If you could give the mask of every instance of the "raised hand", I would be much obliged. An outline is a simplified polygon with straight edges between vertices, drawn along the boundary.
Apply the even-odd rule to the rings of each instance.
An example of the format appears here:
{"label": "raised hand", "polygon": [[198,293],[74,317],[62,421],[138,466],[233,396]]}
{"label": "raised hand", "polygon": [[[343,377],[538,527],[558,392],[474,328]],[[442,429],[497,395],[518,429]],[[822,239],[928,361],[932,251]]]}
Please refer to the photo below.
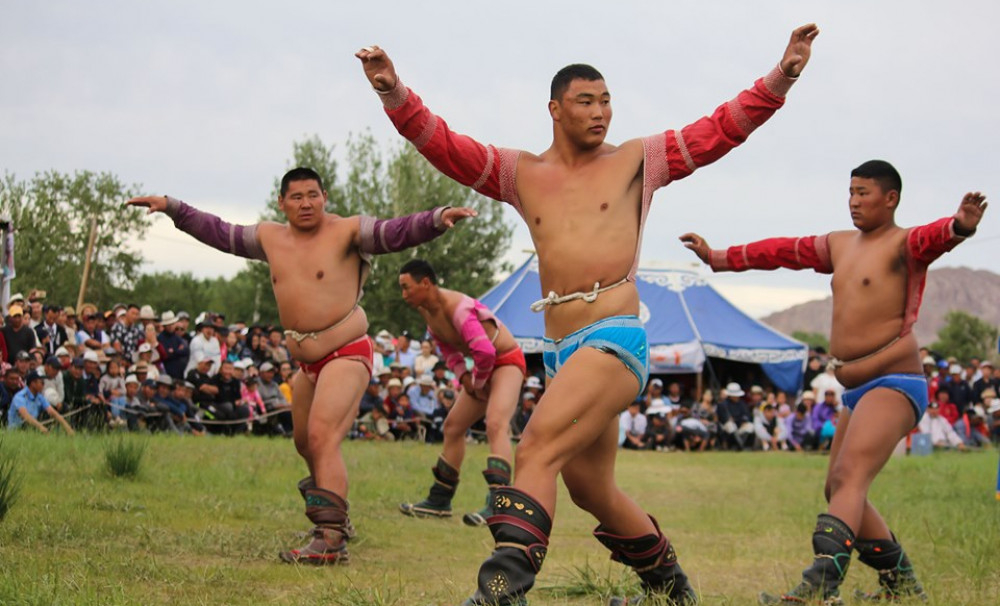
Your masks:
{"label": "raised hand", "polygon": [[127,206],[145,207],[148,208],[147,214],[151,214],[155,212],[165,212],[167,205],[167,200],[166,196],[145,196],[141,197],[136,197],[131,199],[126,202]]}
{"label": "raised hand", "polygon": [[814,24],[806,24],[794,30],[779,65],[783,73],[789,77],[797,77],[808,63],[811,53],[811,44],[819,33],[818,25]]}
{"label": "raised hand", "polygon": [[442,221],[446,228],[452,228],[457,222],[467,218],[472,218],[478,216],[478,212],[474,209],[466,207],[453,207],[445,210],[441,215]]}
{"label": "raised hand", "polygon": [[685,247],[691,250],[706,264],[710,264],[710,257],[711,249],[705,240],[699,235],[695,233],[687,233],[678,238],[683,242]]}
{"label": "raised hand", "polygon": [[394,89],[398,79],[392,62],[384,50],[374,45],[363,48],[354,54],[361,61],[364,71],[372,86],[378,91],[386,93]]}
{"label": "raised hand", "polygon": [[958,235],[970,235],[975,231],[988,205],[986,201],[986,197],[979,192],[971,192],[965,194],[955,215],[956,231],[961,233]]}

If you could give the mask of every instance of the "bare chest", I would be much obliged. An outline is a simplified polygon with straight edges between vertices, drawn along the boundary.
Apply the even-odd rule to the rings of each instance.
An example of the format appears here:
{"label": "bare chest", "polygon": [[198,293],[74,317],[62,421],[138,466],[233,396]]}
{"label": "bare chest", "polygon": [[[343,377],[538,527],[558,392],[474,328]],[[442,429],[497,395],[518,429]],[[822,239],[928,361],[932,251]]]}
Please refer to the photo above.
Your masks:
{"label": "bare chest", "polygon": [[906,264],[902,251],[903,237],[895,235],[877,240],[869,241],[858,238],[846,241],[839,251],[835,249],[833,258],[835,270],[831,283],[834,296],[843,299],[848,299],[856,303],[864,303],[869,297],[888,298],[895,299],[894,292],[902,297],[906,284]]}

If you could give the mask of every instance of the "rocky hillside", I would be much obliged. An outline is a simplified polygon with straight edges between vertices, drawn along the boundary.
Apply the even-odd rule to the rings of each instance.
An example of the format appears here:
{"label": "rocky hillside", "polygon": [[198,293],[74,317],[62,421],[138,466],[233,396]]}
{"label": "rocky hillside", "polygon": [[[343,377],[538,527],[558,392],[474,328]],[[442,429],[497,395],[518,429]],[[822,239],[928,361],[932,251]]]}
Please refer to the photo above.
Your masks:
{"label": "rocky hillside", "polygon": [[[929,272],[919,319],[914,330],[920,344],[929,344],[935,340],[947,313],[952,310],[962,310],[994,325],[1000,324],[1000,275],[986,270],[974,270],[961,267],[936,269]],[[762,318],[763,322],[787,334],[797,331],[814,332],[829,335],[831,326],[832,298],[800,304]]]}

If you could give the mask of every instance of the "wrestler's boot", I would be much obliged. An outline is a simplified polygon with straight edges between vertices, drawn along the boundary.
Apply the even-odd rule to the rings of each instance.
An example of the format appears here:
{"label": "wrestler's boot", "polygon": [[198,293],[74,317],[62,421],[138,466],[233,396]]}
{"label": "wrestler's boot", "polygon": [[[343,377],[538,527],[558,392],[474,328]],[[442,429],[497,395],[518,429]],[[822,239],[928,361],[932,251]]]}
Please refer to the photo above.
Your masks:
{"label": "wrestler's boot", "polygon": [[403,503],[398,507],[403,514],[416,517],[448,517],[452,516],[451,502],[456,490],[459,479],[459,471],[450,465],[443,457],[440,457],[432,470],[435,480],[429,491],[427,498],[419,503]]}
{"label": "wrestler's boot", "polygon": [[646,603],[659,604],[693,605],[698,603],[698,598],[679,564],[672,544],[662,533],[655,518],[649,516],[657,532],[645,535],[629,537],[611,534],[599,525],[593,532],[595,538],[611,551],[611,559],[632,567],[640,578],[643,594],[631,598],[621,597],[612,597],[607,606],[637,605]]}
{"label": "wrestler's boot", "polygon": [[[310,489],[316,488],[315,479],[311,476],[307,476],[299,481],[297,487],[305,502],[306,496],[306,491]],[[347,539],[350,540],[355,538],[357,533],[348,516],[348,517],[344,524],[344,532]]]}
{"label": "wrestler's boot", "polygon": [[317,565],[336,564],[346,564],[349,559],[345,526],[348,516],[348,506],[345,500],[333,492],[318,488],[309,488],[305,490],[306,508],[306,515],[315,525],[312,531],[312,539],[309,544],[302,548],[280,553],[280,557],[283,561],[293,563],[304,563]]}
{"label": "wrestler's boot", "polygon": [[525,594],[532,586],[545,558],[552,522],[544,508],[527,494],[513,487],[506,486],[495,489],[492,507],[493,514],[488,520],[489,528],[496,542],[494,552],[481,566],[478,576],[478,588],[474,595],[464,602],[462,606],[527,606]]}
{"label": "wrestler's boot", "polygon": [[815,556],[813,564],[802,573],[803,579],[800,584],[787,593],[777,596],[762,592],[759,597],[760,604],[821,604],[825,606],[843,604],[839,591],[839,586],[843,581],[848,569],[855,540],[854,532],[841,520],[829,514],[819,514],[812,540]]}
{"label": "wrestler's boot", "polygon": [[486,526],[488,517],[493,513],[492,508],[493,496],[497,488],[510,485],[511,471],[510,463],[504,458],[499,456],[491,455],[487,457],[487,468],[482,472],[488,486],[488,490],[484,507],[478,512],[465,514],[462,521],[469,526]]}
{"label": "wrestler's boot", "polygon": [[928,597],[914,573],[913,567],[906,554],[894,535],[891,540],[881,539],[874,540],[858,539],[855,545],[859,555],[859,561],[878,571],[879,590],[869,593],[857,590],[855,594],[856,599],[868,601],[892,601],[911,596],[927,602]]}

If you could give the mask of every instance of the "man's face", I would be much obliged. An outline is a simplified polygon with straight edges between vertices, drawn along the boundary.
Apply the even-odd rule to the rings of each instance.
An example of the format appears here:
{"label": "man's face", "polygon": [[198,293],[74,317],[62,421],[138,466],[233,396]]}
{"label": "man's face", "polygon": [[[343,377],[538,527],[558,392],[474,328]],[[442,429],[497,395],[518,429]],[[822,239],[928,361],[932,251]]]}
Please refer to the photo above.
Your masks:
{"label": "man's face", "polygon": [[128,324],[131,325],[138,321],[140,313],[139,309],[135,307],[129,307],[125,316],[125,317]]}
{"label": "man's face", "polygon": [[27,385],[30,390],[32,394],[38,394],[42,389],[44,382],[40,378],[32,381]]}
{"label": "man's face", "polygon": [[10,372],[5,375],[4,380],[4,384],[6,388],[10,391],[15,390],[19,388],[21,384],[21,375],[16,372]]}
{"label": "man's face", "polygon": [[230,363],[223,363],[221,367],[219,372],[223,379],[228,380],[233,377],[234,369],[233,365]]}
{"label": "man's face", "polygon": [[410,348],[410,338],[402,335],[397,338],[397,350],[407,352]]}
{"label": "man's face", "polygon": [[90,376],[96,376],[100,374],[99,364],[100,363],[88,360],[85,360],[84,365],[84,369],[86,373]]}
{"label": "man's face", "polygon": [[549,102],[550,115],[557,124],[557,128],[576,146],[585,150],[593,149],[603,144],[612,116],[610,96],[604,80],[593,80],[576,79],[571,82],[559,100],[553,100]]}
{"label": "man's face", "polygon": [[283,339],[283,335],[282,335],[281,331],[275,330],[269,333],[269,340],[272,346],[277,346],[281,344]]}
{"label": "man's face", "polygon": [[49,365],[50,364],[45,364],[44,368],[45,374],[47,378],[52,379],[57,376],[59,371],[55,368]]}
{"label": "man's face", "polygon": [[54,324],[58,318],[59,312],[54,309],[48,309],[45,313],[45,319],[46,323],[50,324]]}
{"label": "man's face", "polygon": [[162,383],[157,383],[156,391],[159,397],[164,398],[169,396],[171,391],[170,386]]}
{"label": "man's face", "polygon": [[23,314],[17,314],[10,317],[10,325],[14,330],[18,330],[22,327],[23,323]]}
{"label": "man's face", "polygon": [[42,303],[38,301],[30,302],[30,313],[33,318],[40,318],[42,313]]}
{"label": "man's face", "polygon": [[129,398],[133,398],[138,391],[139,387],[138,383],[133,382],[129,382],[125,384],[126,392],[126,396]]}
{"label": "man's face", "polygon": [[76,379],[81,379],[83,372],[83,368],[74,364],[72,364],[69,369],[70,375]]}
{"label": "man's face", "polygon": [[670,396],[676,398],[680,396],[680,388],[679,384],[675,383],[671,383],[668,387],[668,392]]}
{"label": "man's face", "polygon": [[273,381],[275,376],[275,370],[267,370],[265,371],[260,371],[259,375],[261,380],[265,382],[269,383]]}
{"label": "man's face", "polygon": [[930,406],[932,407],[928,407],[927,412],[932,418],[936,418],[940,416],[940,412],[939,408],[935,406]]}
{"label": "man's face", "polygon": [[834,392],[829,392],[829,391],[825,393],[824,402],[827,406],[836,407],[836,396]]}
{"label": "man's face", "polygon": [[396,400],[400,395],[402,390],[400,386],[389,386],[387,391],[390,398]]}
{"label": "man's face", "polygon": [[892,190],[886,193],[875,179],[860,177],[852,177],[849,189],[849,208],[853,224],[861,231],[870,231],[891,221],[899,200],[898,191]]}
{"label": "man's face", "polygon": [[30,368],[31,363],[30,359],[17,359],[15,362],[15,368],[20,372],[22,376],[26,375]]}
{"label": "man's face", "polygon": [[152,386],[148,386],[144,385],[142,387],[142,394],[144,398],[148,400],[154,396],[157,390]]}
{"label": "man's face", "polygon": [[[420,307],[425,301],[430,288],[430,281],[425,278],[419,282],[414,279],[411,274],[405,273],[399,275],[398,281],[401,291],[402,300],[412,307]],[[405,337],[401,337],[399,341],[401,345]]]}
{"label": "man's face", "polygon": [[327,198],[326,192],[322,191],[318,182],[311,179],[290,182],[286,193],[278,199],[279,207],[285,215],[290,225],[298,229],[311,230],[319,226],[322,219]]}
{"label": "man's face", "polygon": [[992,366],[981,366],[980,369],[982,376],[984,380],[990,380],[993,375],[993,370]]}

